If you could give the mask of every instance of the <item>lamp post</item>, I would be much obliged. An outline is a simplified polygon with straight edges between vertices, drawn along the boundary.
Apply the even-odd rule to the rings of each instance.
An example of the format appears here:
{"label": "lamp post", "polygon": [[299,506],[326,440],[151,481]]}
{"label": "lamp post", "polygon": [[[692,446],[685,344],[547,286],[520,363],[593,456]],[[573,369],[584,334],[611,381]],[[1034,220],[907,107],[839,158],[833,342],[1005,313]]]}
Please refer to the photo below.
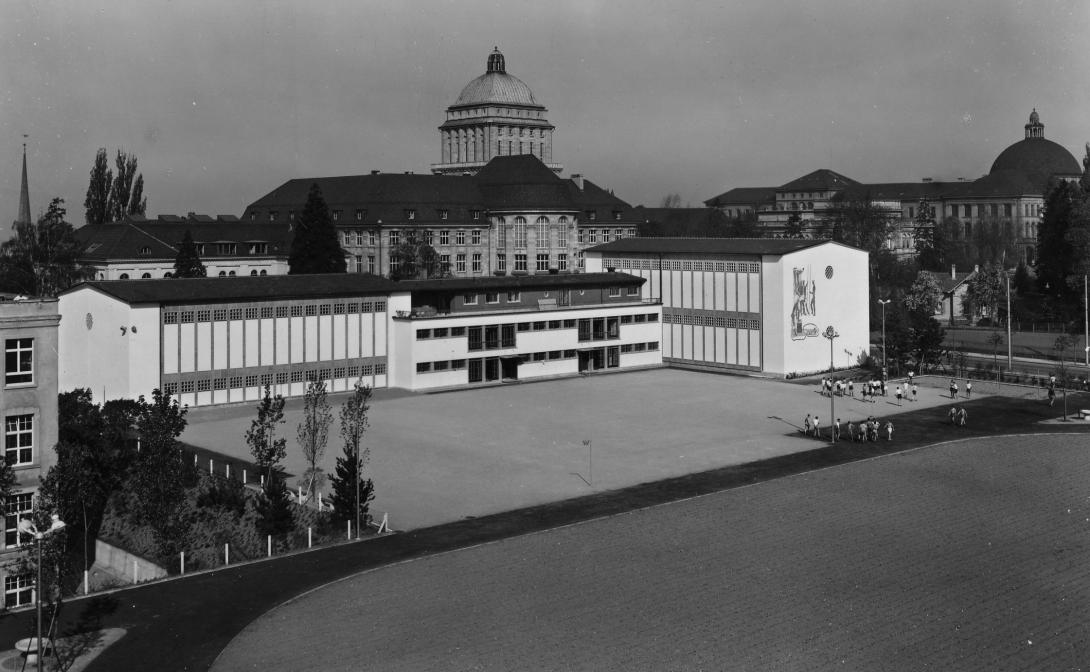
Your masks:
{"label": "lamp post", "polygon": [[[834,327],[830,325],[826,329],[822,335],[830,341],[830,373],[834,368],[834,344],[835,338],[839,336]],[[835,394],[830,389],[830,415],[829,419],[830,435],[830,440],[835,443],[836,439],[835,432]]]}
{"label": "lamp post", "polygon": [[37,635],[35,646],[38,672],[43,670],[42,656],[42,614],[41,610],[42,576],[42,539],[46,536],[55,532],[65,527],[65,523],[59,519],[58,514],[53,514],[51,523],[49,528],[40,532],[30,519],[24,518],[19,521],[18,526],[20,533],[32,535],[35,540],[37,548],[37,577],[35,587],[37,626]]}
{"label": "lamp post", "polygon": [[878,300],[878,302],[882,307],[882,355],[883,353],[882,362],[882,380],[885,380],[887,368],[886,347],[885,313],[886,305],[892,301],[888,299],[886,300]]}

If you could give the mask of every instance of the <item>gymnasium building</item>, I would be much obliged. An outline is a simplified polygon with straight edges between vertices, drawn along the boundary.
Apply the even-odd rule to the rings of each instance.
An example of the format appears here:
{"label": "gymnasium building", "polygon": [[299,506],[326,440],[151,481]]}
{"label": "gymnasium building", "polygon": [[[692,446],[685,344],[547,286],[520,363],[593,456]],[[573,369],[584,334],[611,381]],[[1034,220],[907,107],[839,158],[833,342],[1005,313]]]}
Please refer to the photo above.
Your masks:
{"label": "gymnasium building", "polygon": [[[782,376],[828,370],[831,360],[838,369],[858,365],[869,353],[869,316],[868,253],[837,242],[800,239],[629,238],[599,245],[585,251],[587,272],[614,271],[643,278],[642,299],[662,303],[662,356],[664,364]],[[823,335],[830,325],[838,335],[832,343]]]}

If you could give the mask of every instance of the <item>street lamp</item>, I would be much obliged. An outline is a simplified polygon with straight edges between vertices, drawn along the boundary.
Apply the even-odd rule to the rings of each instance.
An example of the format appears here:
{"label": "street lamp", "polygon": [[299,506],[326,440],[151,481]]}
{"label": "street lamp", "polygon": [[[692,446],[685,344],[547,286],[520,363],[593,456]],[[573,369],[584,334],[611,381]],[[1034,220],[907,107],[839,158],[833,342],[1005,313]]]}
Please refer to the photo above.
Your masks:
{"label": "street lamp", "polygon": [[42,555],[42,539],[46,536],[64,528],[66,524],[60,520],[58,514],[52,514],[50,528],[40,532],[30,519],[24,518],[19,521],[18,528],[20,533],[33,536],[36,542],[37,550],[37,578],[35,586],[37,623],[37,635],[35,646],[38,672],[42,672],[42,615],[41,611]]}
{"label": "street lamp", "polygon": [[885,380],[887,368],[886,345],[885,316],[885,311],[886,305],[892,301],[887,299],[888,300],[878,300],[878,302],[882,307],[882,352],[883,356],[882,361],[882,380]]}
{"label": "street lamp", "polygon": [[[839,336],[834,327],[830,325],[826,329],[822,335],[830,341],[830,372],[834,371],[834,344],[835,338]],[[835,432],[835,395],[830,388],[830,415],[829,419],[830,435],[831,442],[835,443],[836,439]]]}

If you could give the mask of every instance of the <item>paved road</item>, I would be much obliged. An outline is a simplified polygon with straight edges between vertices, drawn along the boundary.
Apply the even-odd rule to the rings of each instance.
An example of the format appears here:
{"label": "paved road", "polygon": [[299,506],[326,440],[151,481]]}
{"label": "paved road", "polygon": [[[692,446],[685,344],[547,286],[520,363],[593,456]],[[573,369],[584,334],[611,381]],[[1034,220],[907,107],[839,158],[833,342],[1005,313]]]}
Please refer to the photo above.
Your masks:
{"label": "paved road", "polygon": [[804,474],[374,570],[298,598],[262,617],[231,643],[212,670],[618,670],[1081,670],[1090,654],[1090,579],[1084,570],[1090,560],[1089,436],[1076,437],[1024,437],[970,440]]}
{"label": "paved road", "polygon": [[[1056,415],[1056,409],[1022,399],[993,398],[969,401],[971,426],[955,431],[944,422],[944,407],[919,408],[899,417],[896,441],[863,445],[841,444],[831,448],[803,438],[791,428],[780,436],[799,443],[800,451],[747,464],[734,465],[558,502],[425,528],[372,541],[336,547],[146,586],[95,598],[69,602],[61,622],[61,633],[73,628],[122,627],[129,631],[125,638],[94,661],[89,670],[205,670],[239,631],[284,600],[343,576],[401,561],[556,527],[837,464],[933,442],[936,436],[956,431],[958,436],[978,436],[1024,429]],[[12,642],[27,635],[34,625],[32,612],[0,616],[0,641]],[[1085,433],[1086,425],[1040,424],[1041,429]],[[291,670],[298,661],[286,661]]]}

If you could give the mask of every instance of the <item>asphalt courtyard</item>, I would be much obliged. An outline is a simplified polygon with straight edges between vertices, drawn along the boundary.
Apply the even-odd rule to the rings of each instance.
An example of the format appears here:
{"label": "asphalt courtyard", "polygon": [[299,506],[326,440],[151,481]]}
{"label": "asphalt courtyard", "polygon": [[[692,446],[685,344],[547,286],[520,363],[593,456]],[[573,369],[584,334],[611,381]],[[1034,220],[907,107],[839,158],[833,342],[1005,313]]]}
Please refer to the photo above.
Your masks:
{"label": "asphalt courtyard", "polygon": [[[805,415],[818,415],[828,427],[829,399],[818,394],[816,384],[789,384],[776,380],[717,375],[674,369],[659,369],[431,394],[377,393],[369,414],[371,426],[364,439],[371,451],[368,469],[376,484],[376,497],[370,510],[379,517],[388,512],[393,529],[406,530],[535,505],[731,465],[747,463],[813,448],[815,443],[798,440]],[[243,460],[251,458],[243,436],[254,416],[254,403],[226,409],[193,409],[182,441]],[[951,403],[945,390],[923,385],[917,402],[897,402],[891,395],[872,403],[856,398],[836,398],[836,414],[845,422],[872,415],[880,418]],[[295,438],[301,403],[290,400],[280,434],[288,438],[286,469],[293,474],[303,474],[306,466]],[[340,451],[336,416],[344,395],[331,396],[334,420],[322,466],[330,475]],[[984,396],[986,386],[978,383],[975,397]]]}
{"label": "asphalt courtyard", "polygon": [[299,596],[258,619],[227,647],[212,670],[924,670],[1083,670],[1090,655],[1090,486],[1090,437],[1083,434],[969,439],[815,471],[376,569]]}

